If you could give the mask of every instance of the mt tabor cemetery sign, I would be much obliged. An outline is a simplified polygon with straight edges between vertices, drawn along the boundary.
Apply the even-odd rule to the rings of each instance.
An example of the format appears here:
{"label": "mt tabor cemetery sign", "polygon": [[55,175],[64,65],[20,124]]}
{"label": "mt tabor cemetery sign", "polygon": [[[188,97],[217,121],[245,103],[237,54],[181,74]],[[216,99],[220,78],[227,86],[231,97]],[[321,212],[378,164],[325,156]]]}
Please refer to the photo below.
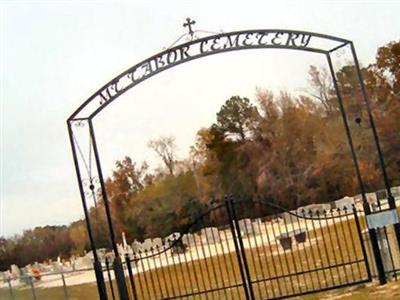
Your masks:
{"label": "mt tabor cemetery sign", "polygon": [[314,35],[302,32],[287,31],[267,31],[259,30],[257,31],[233,32],[220,34],[200,39],[175,47],[168,49],[145,60],[126,71],[101,90],[97,94],[100,105],[119,96],[134,85],[158,73],[171,67],[200,57],[218,53],[244,49],[271,48],[277,48],[296,49],[314,51],[315,49],[308,46],[313,36]]}

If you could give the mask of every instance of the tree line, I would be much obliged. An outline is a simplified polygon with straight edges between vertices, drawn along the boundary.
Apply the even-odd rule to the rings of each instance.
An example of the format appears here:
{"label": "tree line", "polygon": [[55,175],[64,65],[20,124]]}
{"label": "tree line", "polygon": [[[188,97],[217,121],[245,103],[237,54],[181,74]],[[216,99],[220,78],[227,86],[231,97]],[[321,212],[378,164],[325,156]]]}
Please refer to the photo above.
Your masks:
{"label": "tree line", "polygon": [[[210,206],[210,200],[232,194],[248,198],[260,196],[290,209],[312,203],[326,202],[359,193],[355,173],[348,146],[337,96],[329,73],[321,67],[311,66],[309,70],[309,88],[303,93],[293,95],[287,92],[273,93],[266,89],[257,89],[254,101],[240,96],[231,96],[217,112],[215,122],[208,127],[199,129],[188,158],[177,160],[175,140],[172,136],[165,136],[151,141],[147,144],[159,157],[163,167],[151,172],[146,162],[138,163],[128,156],[116,162],[112,176],[105,181],[118,240],[121,241],[121,232],[125,232],[128,241],[141,240],[151,237],[164,237],[175,231],[179,231]],[[379,135],[391,186],[400,185],[400,41],[390,43],[378,49],[375,63],[361,69]],[[7,239],[0,237],[0,269],[7,269],[12,262],[21,266],[36,261],[82,253],[89,248],[84,220],[79,220],[67,226],[54,226],[38,227]],[[337,74],[338,81],[360,165],[360,169],[368,191],[374,191],[382,188],[383,184],[366,108],[362,98],[354,66],[346,65]],[[103,203],[99,194],[99,205],[89,210],[97,246],[110,248]]]}

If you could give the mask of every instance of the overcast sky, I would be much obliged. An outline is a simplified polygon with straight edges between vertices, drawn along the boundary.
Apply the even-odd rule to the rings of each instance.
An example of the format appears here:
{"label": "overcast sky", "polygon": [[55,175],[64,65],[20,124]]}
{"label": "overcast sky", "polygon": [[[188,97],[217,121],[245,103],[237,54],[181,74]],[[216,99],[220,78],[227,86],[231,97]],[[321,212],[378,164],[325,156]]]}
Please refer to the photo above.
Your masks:
{"label": "overcast sky", "polygon": [[[79,105],[103,84],[124,70],[168,46],[186,31],[181,25],[188,16],[197,21],[195,28],[215,32],[249,29],[273,29],[277,28],[305,30],[329,34],[354,41],[361,63],[365,65],[373,61],[377,48],[392,40],[398,40],[400,35],[400,1],[239,1],[184,1],[42,1],[3,1],[1,3],[1,188],[0,235],[8,236],[36,226],[50,224],[66,224],[83,216],[67,135],[65,120]],[[256,86],[275,90],[301,91],[307,84],[307,69],[310,64],[324,64],[319,57],[287,51],[264,51],[258,50],[219,55],[202,59],[174,68],[151,79],[119,98],[95,122],[101,153],[107,176],[115,160],[129,154],[136,161],[148,160],[156,167],[158,162],[145,145],[149,139],[168,134],[176,135],[180,157],[184,156],[194,139],[196,130],[213,122],[219,107],[232,95],[239,95],[254,99]]]}

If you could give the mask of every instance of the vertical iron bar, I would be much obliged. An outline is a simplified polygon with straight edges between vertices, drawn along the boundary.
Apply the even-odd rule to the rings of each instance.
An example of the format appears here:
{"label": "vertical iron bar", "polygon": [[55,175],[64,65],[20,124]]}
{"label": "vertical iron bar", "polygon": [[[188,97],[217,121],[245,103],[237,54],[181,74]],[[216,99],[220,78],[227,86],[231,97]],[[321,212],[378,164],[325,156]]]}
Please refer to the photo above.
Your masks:
{"label": "vertical iron bar", "polygon": [[[332,232],[331,227],[329,224],[328,219],[326,219],[326,226],[328,229],[328,234],[332,249],[333,253],[334,261],[335,261],[335,265],[338,265],[338,256],[336,252],[335,246],[332,240]],[[334,209],[331,209],[330,211],[330,215],[332,218],[332,225],[333,227],[336,226],[335,222],[334,218],[335,219]],[[341,280],[340,271],[340,267],[336,267],[335,269],[337,273],[338,277],[338,285],[342,284]],[[336,240],[335,238],[335,242],[339,243],[338,235],[337,237],[335,234]],[[333,280],[334,285],[335,284],[335,280]]]}
{"label": "vertical iron bar", "polygon": [[[301,260],[306,262],[307,272],[309,276],[309,278],[311,282],[312,289],[315,290],[315,287],[314,282],[312,277],[310,264],[308,259],[308,255],[305,252],[305,241],[303,244],[303,249],[299,249],[299,257]],[[300,215],[297,208],[296,212],[297,216],[297,218],[298,228],[301,229]],[[306,236],[306,240],[309,235],[307,231],[307,226],[305,232]],[[305,257],[305,261],[302,257],[301,253],[303,253]],[[307,280],[305,276],[304,275],[304,279],[307,283]],[[306,222],[306,220],[303,221]],[[304,251],[301,251],[302,250]]]}
{"label": "vertical iron bar", "polygon": [[367,273],[368,278],[370,281],[372,277],[367,254],[363,238],[360,223],[355,205],[354,204],[352,205],[354,217],[356,225],[358,235],[361,247],[363,258],[364,258],[365,266]]}
{"label": "vertical iron bar", "polygon": [[[195,265],[196,265],[196,261],[193,258],[192,252],[190,248],[192,246],[187,245],[189,250],[188,250],[190,258],[189,256],[189,258],[191,262],[193,269],[195,285],[197,290],[197,292],[199,292],[201,291],[199,283],[199,279]],[[185,259],[187,262],[186,251],[185,253]],[[187,236],[189,233],[190,232],[187,232]],[[201,275],[201,272],[200,273]]]}
{"label": "vertical iron bar", "polygon": [[[168,251],[172,251],[170,250],[168,250],[164,252],[167,264],[166,269],[167,267],[167,273],[169,277],[169,280],[172,292],[172,296],[174,297],[178,295],[179,297],[179,289],[177,294],[176,292],[175,294],[175,287],[174,289],[175,283],[172,278],[173,273],[174,272],[170,271],[174,269],[174,263],[173,266],[170,266],[170,263],[168,257]],[[169,244],[169,240],[165,241],[168,243],[167,248]],[[164,247],[165,249],[165,244]]]}
{"label": "vertical iron bar", "polygon": [[11,298],[11,300],[15,300],[15,299],[12,288],[11,280],[9,277],[7,280],[8,282],[9,290]]}
{"label": "vertical iron bar", "polygon": [[[206,273],[204,272],[201,261],[197,244],[196,238],[194,238],[194,247],[196,252],[197,260],[198,262],[199,260],[199,267],[201,276],[200,276],[203,286],[204,291],[206,291],[207,290],[205,276]],[[205,294],[207,298],[208,298],[207,294]]]}
{"label": "vertical iron bar", "polygon": [[216,266],[214,262],[214,259],[212,255],[212,250],[210,246],[210,243],[209,238],[207,232],[206,235],[206,239],[209,256],[209,260],[211,265],[212,275],[214,280],[212,281],[216,283],[216,288],[218,288],[219,282],[216,270]]}
{"label": "vertical iron bar", "polygon": [[29,280],[31,288],[32,295],[34,300],[37,300],[37,298],[34,285],[33,281],[33,277],[29,275],[27,276],[29,276]]}
{"label": "vertical iron bar", "polygon": [[393,273],[394,276],[397,281],[397,272],[395,270],[395,265],[393,257],[392,250],[390,246],[390,242],[387,231],[387,227],[386,226],[382,228],[385,236],[385,238],[387,242],[388,250],[387,250],[389,254],[390,261],[392,268],[392,270],[386,270],[391,272],[389,273]]}
{"label": "vertical iron bar", "polygon": [[252,282],[245,250],[245,249],[241,235],[240,229],[236,213],[234,201],[233,197],[229,197],[229,203],[231,208],[232,216],[233,216],[234,228],[236,228],[238,243],[239,241],[239,248],[242,260],[245,273],[248,285],[248,288],[250,299],[254,300],[255,299],[254,290],[253,292]]}
{"label": "vertical iron bar", "polygon": [[137,251],[139,252],[134,252],[133,257],[134,257],[133,262],[136,268],[136,276],[138,284],[138,290],[140,290],[140,294],[143,299],[144,299],[145,295],[145,291],[143,286],[141,277],[140,276],[139,267],[140,253],[139,255],[140,250]]}
{"label": "vertical iron bar", "polygon": [[[349,262],[351,261],[351,257],[350,255],[348,239],[344,238],[344,243],[346,249],[347,257]],[[339,220],[340,225],[343,236],[344,237],[345,237],[345,232],[343,222],[342,216]],[[356,280],[354,273],[353,267],[350,264],[350,272],[352,276],[353,280],[353,281],[357,281]],[[347,208],[345,205],[343,209],[344,215],[343,217],[348,215]]]}
{"label": "vertical iron bar", "polygon": [[146,290],[148,297],[148,299],[152,299],[150,292],[150,290],[146,275],[147,272],[143,262],[144,258],[145,259],[146,255],[143,258],[143,252],[141,251],[139,251],[139,261],[141,265],[142,271],[142,275],[144,279],[144,284],[142,285],[146,288],[143,288],[143,298],[145,298],[144,293],[145,289]]}
{"label": "vertical iron bar", "polygon": [[[308,212],[309,217],[307,217],[307,210],[306,212],[303,208],[302,213],[303,217],[305,220],[305,224],[307,231],[309,235],[309,239],[308,239],[311,255],[310,261],[314,266],[313,270],[318,269],[317,262],[314,251],[314,248],[312,244],[311,234],[311,230],[309,230],[309,226],[307,220],[310,219],[311,224],[313,224],[314,220],[312,218],[312,213],[310,209]],[[317,279],[317,285],[315,285],[319,287],[320,290],[322,287],[320,277],[318,271],[314,271],[316,275]],[[314,236],[315,234],[315,229],[314,231]],[[311,275],[311,279],[312,281],[312,277]],[[313,228],[315,227],[313,226],[312,226]]]}
{"label": "vertical iron bar", "polygon": [[112,281],[112,280],[109,267],[109,262],[107,257],[106,256],[105,261],[106,269],[109,282],[109,284],[112,296],[112,299],[115,300],[115,295],[113,286]]}
{"label": "vertical iron bar", "polygon": [[[280,252],[280,248],[277,239],[277,237],[273,224],[271,224],[272,232],[274,240],[276,247],[277,254],[280,267],[281,274],[276,274],[277,277],[285,274],[284,265],[282,262],[283,260]],[[282,295],[280,296],[285,296],[290,295],[290,287],[291,287],[287,280],[284,280],[285,284],[285,289],[286,295]],[[271,246],[273,244],[270,244],[271,254],[271,257],[274,263],[272,247]],[[279,221],[277,222],[278,227],[280,227]],[[267,236],[269,242],[269,233]],[[279,283],[279,279],[277,279],[278,285]]]}
{"label": "vertical iron bar", "polygon": [[[287,255],[288,268],[290,265],[290,261],[289,257],[291,256],[294,269],[295,273],[298,273],[297,267],[295,261],[294,262],[293,247],[294,242],[295,244],[295,239],[294,234],[292,238],[293,242],[292,241],[292,246],[289,250],[290,255],[285,253],[286,257]],[[299,282],[299,275],[290,276],[290,278],[293,278],[294,276],[294,280],[297,282],[297,286],[294,285],[294,288],[293,293],[296,293],[296,287],[300,288],[299,289],[300,294],[301,292],[301,288]],[[285,219],[284,221],[284,225],[286,233],[290,236],[289,233],[289,228],[287,223]],[[288,212],[287,213],[291,223],[292,219],[293,216]],[[289,271],[289,274],[293,272]]]}
{"label": "vertical iron bar", "polygon": [[[279,276],[278,271],[278,269],[275,263],[272,246],[269,233],[267,226],[264,221],[264,229],[267,237],[267,241],[270,252],[270,256],[272,263],[272,270],[274,275],[271,273],[270,277],[275,277]],[[279,293],[277,297],[282,297],[283,293],[281,287],[279,283],[279,279],[275,279],[278,290],[278,294]],[[264,246],[264,255],[265,253],[267,259],[268,255],[266,252],[267,247]],[[271,224],[272,230],[274,225],[273,223],[273,219],[271,216]],[[263,235],[261,235],[262,237],[263,245],[265,245],[263,237]],[[278,261],[280,261],[280,256],[278,251]],[[273,289],[273,294],[275,298],[275,289]],[[278,246],[275,247],[278,249]],[[277,245],[276,240],[275,243]],[[271,283],[273,285],[272,280]]]}
{"label": "vertical iron bar", "polygon": [[128,271],[131,288],[134,299],[134,300],[138,300],[138,297],[136,287],[132,270],[131,261],[129,257],[128,252],[125,256],[125,259]]}
{"label": "vertical iron bar", "polygon": [[[347,271],[345,267],[345,261],[343,253],[344,252],[342,248],[340,236],[339,236],[337,227],[339,227],[336,221],[336,218],[333,218],[334,226],[333,226],[335,234],[337,238],[337,241],[339,249],[339,257],[343,266],[342,267],[345,275],[346,283],[350,283]],[[341,212],[340,208],[337,208],[337,211],[339,219],[341,218]]]}
{"label": "vertical iron bar", "polygon": [[[327,54],[327,58],[330,71],[331,75],[334,85],[339,104],[340,109],[343,121],[345,128],[347,138],[351,152],[352,159],[355,167],[359,188],[360,188],[363,201],[363,205],[366,216],[367,215],[371,214],[371,211],[365,195],[365,189],[358,163],[357,157],[355,151],[345,111],[341,95],[339,89],[331,58],[329,54]],[[386,284],[386,278],[381,255],[378,242],[376,230],[372,228],[368,230],[370,237],[376,265],[377,267],[380,284]],[[398,238],[398,243],[400,240],[400,226],[398,232],[396,230],[396,234]],[[359,69],[358,63],[356,59],[356,68]],[[389,192],[388,196],[392,194]],[[352,51],[354,48],[352,45]],[[353,56],[355,53],[353,50]]]}
{"label": "vertical iron bar", "polygon": [[185,260],[181,259],[181,253],[178,253],[178,261],[180,266],[181,266],[182,273],[183,275],[185,271],[184,271],[186,268],[187,276],[187,282],[188,292],[186,293],[193,293],[194,289],[193,287],[193,283],[191,279],[190,274],[191,273],[186,260],[186,253],[185,255],[186,250],[184,247],[182,239],[182,234],[181,232],[179,238],[177,239],[181,241],[177,244],[182,245],[178,247],[182,247],[181,252],[182,250],[185,258]]}
{"label": "vertical iron bar", "polygon": [[[312,226],[316,243],[317,253],[318,257],[322,267],[323,267],[323,262],[322,258],[321,249],[319,242],[318,236],[317,235],[317,231],[315,227],[314,221],[316,220],[313,215],[314,215],[314,213],[311,209],[309,212],[309,213],[312,220]],[[327,287],[327,283],[328,283],[326,276],[326,274],[324,270],[322,270],[321,273],[322,273],[325,284],[325,288]],[[319,213],[318,211],[317,209],[317,213]],[[318,214],[317,217],[318,219]],[[317,273],[318,275],[318,270]]]}
{"label": "vertical iron bar", "polygon": [[93,150],[94,155],[100,184],[101,192],[106,213],[107,220],[112,246],[115,256],[113,263],[114,271],[118,289],[119,295],[121,300],[129,300],[129,297],[124,274],[123,268],[116,243],[115,234],[113,225],[112,220],[108,197],[106,192],[99,154],[95,135],[92,121],[90,118],[88,121]]}
{"label": "vertical iron bar", "polygon": [[[256,236],[254,236],[254,241],[256,249],[256,253],[257,253],[260,270],[261,272],[260,271],[263,280],[265,292],[267,293],[267,297],[269,297],[267,284],[265,278],[266,280],[266,277],[262,263],[261,264],[262,260],[259,247]],[[251,223],[251,226],[253,234],[255,235],[256,231],[252,221]],[[254,267],[255,269],[256,271],[256,262]],[[254,201],[252,200],[251,200],[253,204],[254,206]],[[261,291],[260,293],[260,297],[262,295]],[[259,233],[261,236],[261,231]],[[262,283],[258,284],[261,285],[261,284]]]}
{"label": "vertical iron bar", "polygon": [[[181,255],[178,253],[172,253],[174,247],[179,247],[176,242],[178,240],[174,232],[173,237],[172,245],[173,243],[174,245],[171,249],[172,256],[172,260],[176,269],[176,274],[181,273],[182,275],[184,274],[184,270],[181,262],[179,256]],[[188,283],[187,283],[185,279],[182,283],[182,288],[183,286],[184,292],[182,293],[186,294],[190,293],[190,288]],[[176,259],[175,255],[176,256],[177,254],[178,258]],[[180,268],[180,272],[179,270]]]}
{"label": "vertical iron bar", "polygon": [[[235,252],[235,249],[231,249],[229,246],[229,243],[227,235],[225,231],[225,230],[223,231],[225,238],[227,250],[227,254],[229,258],[230,265],[234,267],[232,267],[232,272],[234,276],[234,284],[238,284],[238,280],[240,280],[240,271],[238,275],[238,272],[234,266],[235,265],[234,260],[232,257],[231,252]],[[242,293],[241,295],[241,293],[242,289],[238,286],[237,285],[236,289],[241,300]],[[227,260],[225,257],[225,262],[228,267],[228,265]],[[238,263],[237,260],[236,262]],[[239,267],[240,269],[240,266]]]}
{"label": "vertical iron bar", "polygon": [[63,285],[64,299],[67,300],[69,299],[66,283],[64,275],[63,269],[61,266],[61,276]]}
{"label": "vertical iron bar", "polygon": [[[346,216],[346,220],[348,231],[351,237],[355,236],[354,235],[353,232],[352,227],[350,224],[349,216],[353,216],[353,220],[354,219],[354,215],[353,211],[349,208],[349,212]],[[356,241],[352,237],[351,242],[352,248],[354,256],[354,260],[357,261],[359,260],[358,255],[358,249]],[[359,261],[356,263],[359,277],[359,279],[362,279],[362,274]]]}
{"label": "vertical iron bar", "polygon": [[[328,274],[330,274],[333,285],[334,283],[334,276],[332,270],[332,268],[330,268],[330,262],[331,256],[330,258],[329,252],[327,246],[327,241],[326,241],[324,232],[323,227],[325,227],[327,226],[323,226],[321,219],[322,219],[321,215],[320,215],[319,211],[317,211],[317,215],[319,227],[322,238],[323,243],[323,247],[325,250],[328,265],[327,265],[329,272]],[[323,214],[325,219],[326,219],[326,211],[325,208],[322,212],[322,216]],[[321,259],[323,262],[322,258],[321,256]],[[327,283],[328,285],[328,282]]]}
{"label": "vertical iron bar", "polygon": [[[158,294],[157,293],[156,287],[153,275],[153,270],[151,267],[150,262],[152,250],[152,246],[149,250],[145,249],[144,251],[145,255],[145,260],[147,264],[147,273],[149,274],[150,280],[150,286],[153,292],[153,297],[151,298],[157,298]],[[150,251],[150,255],[149,253]]]}
{"label": "vertical iron bar", "polygon": [[168,287],[166,279],[165,270],[163,266],[161,255],[162,255],[159,245],[157,244],[155,247],[158,254],[156,256],[158,257],[160,265],[160,271],[162,275],[162,281],[163,281],[166,293],[166,298],[167,298],[171,297],[169,295]]}
{"label": "vertical iron bar", "polygon": [[[266,280],[270,281],[271,284],[272,296],[274,298],[276,297],[275,292],[273,280],[269,279],[273,276],[269,266],[268,259],[268,255],[266,249],[267,248],[266,243],[264,239],[264,236],[263,231],[261,226],[261,222],[258,222],[258,226],[260,234],[262,247],[262,251],[265,258],[265,262],[266,266],[267,276],[264,276]],[[265,233],[268,237],[268,230],[266,226],[265,221],[263,222]],[[274,261],[273,260],[272,269],[273,270],[275,275],[277,274]],[[277,280],[276,279],[279,294],[281,294],[281,292],[279,284]],[[269,247],[271,252],[272,252],[271,246],[268,239],[268,241]],[[272,253],[271,253],[270,252],[271,259],[273,255]],[[267,297],[269,297],[268,292],[267,293]],[[261,204],[262,206],[262,202],[260,202]],[[271,224],[272,226],[272,222],[271,220]]]}
{"label": "vertical iron bar", "polygon": [[388,198],[390,209],[396,208],[394,198],[391,191],[389,180],[387,173],[383,155],[375,123],[369,101],[366,91],[360,67],[356,53],[355,48],[353,42],[350,43],[352,55],[354,60],[357,76],[360,86],[362,95],[365,105],[367,109],[369,121],[371,126],[373,137],[378,155],[380,165]]}
{"label": "vertical iron bar", "polygon": [[228,212],[229,220],[230,227],[235,248],[235,252],[236,254],[240,272],[243,286],[245,294],[246,300],[250,300],[249,290],[247,280],[245,276],[244,266],[243,266],[240,249],[238,243],[237,237],[236,236],[236,232],[233,221],[234,217],[231,206],[231,198],[225,198],[225,202],[227,211]]}
{"label": "vertical iron bar", "polygon": [[83,187],[81,173],[80,171],[78,157],[76,151],[75,144],[73,136],[72,123],[68,122],[68,129],[70,142],[72,150],[73,157],[77,179],[78,179],[78,184],[84,212],[87,231],[88,232],[89,240],[93,255],[94,260],[93,264],[96,278],[97,286],[98,291],[100,300],[107,300],[107,296],[104,278],[101,263],[98,258],[95,244],[92,231],[88,209],[86,204],[84,188]]}
{"label": "vertical iron bar", "polygon": [[[286,270],[282,268],[282,275],[288,274],[286,275],[288,275],[291,288],[291,293],[290,291],[289,295],[295,293],[295,286],[293,281],[293,277],[291,274],[290,266],[286,251],[287,250],[282,247],[283,253],[283,260],[286,264]],[[282,236],[282,229],[280,225],[279,224],[278,229],[279,236]],[[285,228],[286,228],[286,221],[284,217],[282,217]],[[292,249],[292,237],[290,237],[291,241],[290,249]],[[273,228],[274,233],[275,238],[276,237],[275,230]],[[278,254],[279,252],[279,247],[278,249]]]}
{"label": "vertical iron bar", "polygon": [[[247,237],[249,245],[249,255],[250,257],[249,262],[253,265],[254,271],[254,279],[256,280],[258,279],[257,275],[256,262],[253,255],[253,251],[249,236],[249,234],[246,222],[244,222],[244,227],[245,233]],[[259,282],[256,286],[258,289],[259,297],[261,297],[261,290]],[[252,279],[251,272],[249,272],[249,279],[251,285],[252,283]],[[240,225],[237,228],[238,231],[240,231],[241,236],[242,234],[241,230]],[[241,204],[243,209],[243,207],[244,203],[242,202],[238,202],[237,205]],[[246,209],[245,207],[243,210],[241,209],[238,210],[240,211],[245,211]]]}
{"label": "vertical iron bar", "polygon": [[[220,256],[217,250],[216,241],[214,233],[214,230],[212,233],[213,244],[215,248],[216,258],[217,264],[216,265],[218,266],[221,280],[222,284],[223,291],[226,299],[228,299],[227,293],[227,289],[225,285],[224,279],[224,275],[222,271],[223,270]],[[220,244],[221,242],[221,237],[220,239],[219,229],[218,232],[218,240]]]}

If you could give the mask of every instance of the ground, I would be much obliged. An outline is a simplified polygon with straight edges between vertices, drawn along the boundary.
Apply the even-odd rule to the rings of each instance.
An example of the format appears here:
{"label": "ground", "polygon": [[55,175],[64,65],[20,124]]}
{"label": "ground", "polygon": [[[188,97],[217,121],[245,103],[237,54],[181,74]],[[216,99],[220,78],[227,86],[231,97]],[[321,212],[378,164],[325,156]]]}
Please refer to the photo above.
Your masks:
{"label": "ground", "polygon": [[[366,300],[370,299],[377,300],[393,300],[400,299],[400,280],[381,286],[377,285],[377,281],[369,284],[356,286],[348,288],[338,289],[331,291],[322,293],[318,293],[301,297],[297,297],[293,299],[310,300],[334,300],[338,299],[343,300]],[[69,296],[69,300],[78,300],[82,299],[87,300],[93,300],[98,299],[97,295],[96,286],[93,284],[84,284],[82,285],[72,286],[68,288]],[[57,288],[41,289],[37,289],[37,300],[63,300],[63,292],[62,288],[58,287]],[[21,300],[32,299],[32,296],[29,290],[15,292],[15,300]],[[5,300],[12,300],[7,289],[0,289],[0,299]]]}

